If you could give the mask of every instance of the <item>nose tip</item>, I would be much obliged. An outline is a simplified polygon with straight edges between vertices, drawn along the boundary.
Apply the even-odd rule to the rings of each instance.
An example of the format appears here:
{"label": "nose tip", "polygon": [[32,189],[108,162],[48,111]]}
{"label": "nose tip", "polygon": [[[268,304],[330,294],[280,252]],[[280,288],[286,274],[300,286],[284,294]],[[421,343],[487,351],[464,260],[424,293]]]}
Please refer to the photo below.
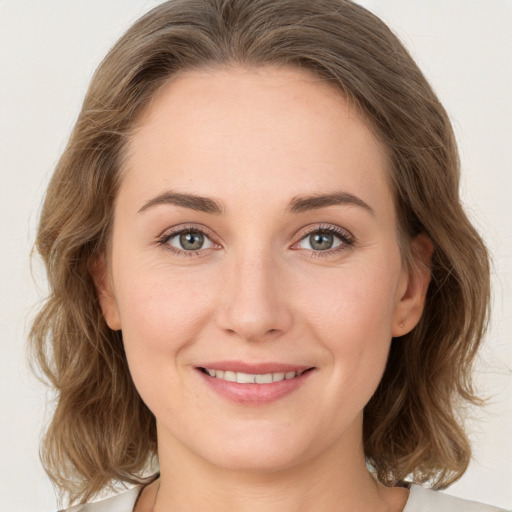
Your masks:
{"label": "nose tip", "polygon": [[256,341],[262,339],[271,337],[273,335],[278,335],[280,329],[273,328],[267,329],[260,321],[240,321],[234,326],[225,330],[232,335],[237,335],[241,338],[247,341]]}
{"label": "nose tip", "polygon": [[218,316],[219,327],[232,335],[236,335],[247,341],[254,341],[276,337],[288,330],[292,320],[290,309],[285,298],[283,283],[279,281],[277,269],[272,265],[261,260],[251,264],[239,265],[235,271],[231,273],[226,282],[224,300],[220,308]]}

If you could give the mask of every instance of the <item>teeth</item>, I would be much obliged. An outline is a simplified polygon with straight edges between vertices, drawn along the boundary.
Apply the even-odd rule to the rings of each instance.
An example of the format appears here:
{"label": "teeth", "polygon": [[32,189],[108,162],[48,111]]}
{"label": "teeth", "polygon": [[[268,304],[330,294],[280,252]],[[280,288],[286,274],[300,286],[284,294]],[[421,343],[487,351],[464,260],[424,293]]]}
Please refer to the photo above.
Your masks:
{"label": "teeth", "polygon": [[254,375],[239,372],[235,375],[237,375],[236,380],[237,383],[244,383],[242,384],[249,383],[255,383],[255,375]]}
{"label": "teeth", "polygon": [[223,379],[227,381],[234,382],[238,381],[237,380],[237,376],[235,372],[230,371],[226,371],[225,370]]}
{"label": "teeth", "polygon": [[303,371],[297,372],[293,371],[284,373],[285,372],[281,372],[262,374],[250,374],[241,372],[225,371],[205,368],[206,372],[212,377],[219,378],[231,382],[235,382],[244,384],[251,383],[263,384],[266,383],[278,382],[284,380],[288,380],[301,375]]}
{"label": "teeth", "polygon": [[269,383],[273,382],[273,375],[271,372],[270,374],[256,375],[255,374],[255,379],[256,383],[260,384]]}

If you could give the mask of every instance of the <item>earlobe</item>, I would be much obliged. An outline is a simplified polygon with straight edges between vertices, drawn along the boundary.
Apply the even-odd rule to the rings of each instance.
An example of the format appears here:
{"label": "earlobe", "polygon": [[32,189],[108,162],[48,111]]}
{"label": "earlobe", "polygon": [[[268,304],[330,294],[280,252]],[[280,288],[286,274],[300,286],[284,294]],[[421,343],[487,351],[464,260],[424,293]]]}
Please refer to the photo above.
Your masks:
{"label": "earlobe", "polygon": [[115,330],[121,330],[121,325],[120,318],[117,304],[106,262],[106,256],[103,254],[95,259],[91,267],[91,272],[97,293],[101,309],[105,320],[110,329]]}
{"label": "earlobe", "polygon": [[408,269],[404,269],[404,283],[400,291],[400,295],[396,305],[392,328],[392,337],[399,337],[408,333],[416,326],[420,319],[424,310],[427,293],[431,277],[431,261],[434,250],[434,246],[431,240],[427,235],[422,233],[416,236],[411,242],[411,249],[414,262],[412,268]]}

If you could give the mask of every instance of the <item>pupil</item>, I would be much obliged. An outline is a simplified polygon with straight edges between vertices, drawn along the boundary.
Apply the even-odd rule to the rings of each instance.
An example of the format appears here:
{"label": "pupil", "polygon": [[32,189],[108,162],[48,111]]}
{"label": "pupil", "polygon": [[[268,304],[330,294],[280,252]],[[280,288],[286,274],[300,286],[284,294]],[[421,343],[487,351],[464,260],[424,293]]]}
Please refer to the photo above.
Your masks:
{"label": "pupil", "polygon": [[196,231],[189,231],[180,235],[180,243],[183,248],[187,250],[197,250],[201,248],[203,244],[204,240],[204,236],[200,233]]}
{"label": "pupil", "polygon": [[319,232],[310,236],[310,244],[313,249],[322,250],[327,250],[331,248],[333,244],[333,234],[323,232]]}

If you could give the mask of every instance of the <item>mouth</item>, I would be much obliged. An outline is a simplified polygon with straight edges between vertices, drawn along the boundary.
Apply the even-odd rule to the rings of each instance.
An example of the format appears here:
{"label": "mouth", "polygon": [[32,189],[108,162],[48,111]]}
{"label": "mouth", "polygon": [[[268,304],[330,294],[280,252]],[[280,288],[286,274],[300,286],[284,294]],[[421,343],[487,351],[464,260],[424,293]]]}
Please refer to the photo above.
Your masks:
{"label": "mouth", "polygon": [[314,369],[313,367],[304,370],[281,372],[259,373],[258,374],[225,370],[220,370],[211,368],[199,367],[198,369],[211,377],[229,382],[235,382],[241,384],[269,384],[275,382],[280,382],[286,380],[290,380],[301,376],[301,375]]}
{"label": "mouth", "polygon": [[296,392],[311,380],[310,376],[314,374],[317,368],[313,367],[277,362],[218,361],[217,361],[215,362],[206,362],[195,368],[202,381],[215,393],[223,398],[240,405],[249,406],[261,406],[281,399]]}

